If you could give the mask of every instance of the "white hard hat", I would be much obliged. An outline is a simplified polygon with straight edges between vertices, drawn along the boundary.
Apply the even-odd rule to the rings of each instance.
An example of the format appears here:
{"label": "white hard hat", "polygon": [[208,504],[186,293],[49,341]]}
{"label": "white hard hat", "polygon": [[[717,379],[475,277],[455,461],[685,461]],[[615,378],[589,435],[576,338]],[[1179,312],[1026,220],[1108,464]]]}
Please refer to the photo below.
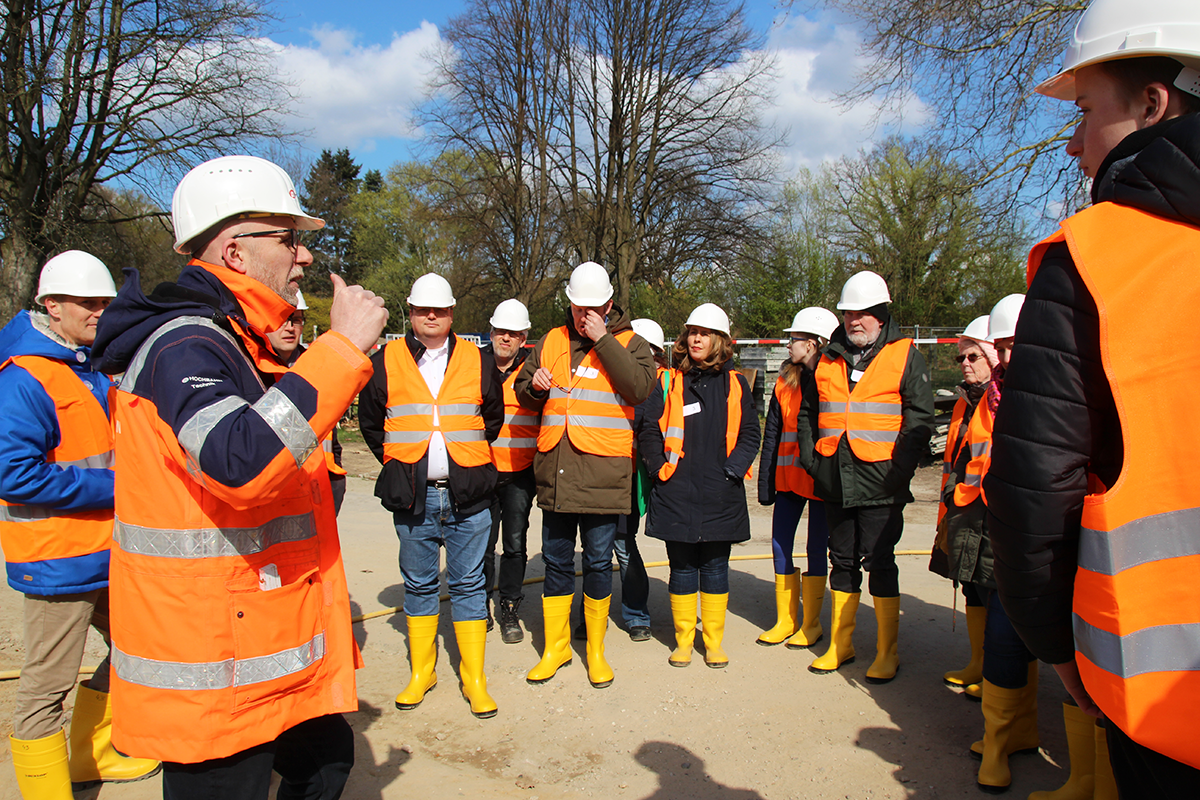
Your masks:
{"label": "white hard hat", "polygon": [[796,313],[790,327],[783,329],[788,333],[808,333],[826,339],[830,338],[839,325],[836,315],[824,308],[818,307],[807,307]]}
{"label": "white hard hat", "polygon": [[297,291],[297,301],[295,305],[295,310],[307,310],[308,308],[303,295],[298,289]]}
{"label": "white hard hat", "polygon": [[511,331],[526,331],[531,328],[531,324],[526,306],[520,301],[516,299],[507,299],[497,306],[489,322],[492,328]]}
{"label": "white hard hat", "polygon": [[413,307],[442,308],[452,308],[456,303],[449,282],[441,276],[435,273],[427,273],[414,281],[406,303]]}
{"label": "white hard hat", "polygon": [[976,318],[969,323],[959,337],[983,342],[990,341],[988,337],[990,316],[985,315]]}
{"label": "white hard hat", "polygon": [[82,298],[115,297],[117,293],[113,279],[107,267],[96,257],[80,250],[68,250],[49,259],[41,270],[35,301],[40,304],[50,295],[64,295]]}
{"label": "white hard hat", "polygon": [[253,156],[237,155],[216,158],[199,165],[186,174],[176,187],[172,201],[172,219],[174,228],[176,252],[186,254],[188,242],[223,220],[254,214],[293,217],[296,229],[313,230],[324,227],[324,220],[308,215],[301,209],[293,182],[283,169],[267,160]]}
{"label": "white hard hat", "polygon": [[882,277],[873,271],[865,270],[857,273],[849,278],[844,285],[837,307],[839,310],[862,311],[880,304],[890,303],[891,299],[886,282]]}
{"label": "white hard hat", "polygon": [[[1036,92],[1058,99],[1072,101],[1076,99],[1074,73],[1079,68],[1097,63],[1130,57],[1165,56],[1174,58],[1193,70],[1200,69],[1200,13],[1195,0],[1094,0],[1083,13],[1075,28],[1071,43],[1064,53],[1062,71],[1037,86]],[[1190,73],[1175,82],[1178,87],[1192,94],[1200,95],[1200,75]]]}
{"label": "white hard hat", "polygon": [[989,318],[987,341],[993,343],[998,339],[1004,339],[1014,336],[1018,318],[1025,298],[1025,294],[1010,294],[995,304],[991,311]]}
{"label": "white hard hat", "polygon": [[579,307],[596,307],[604,305],[613,296],[613,288],[610,282],[607,270],[596,262],[588,261],[580,264],[573,270],[566,291],[566,295],[572,304]]}
{"label": "white hard hat", "polygon": [[710,303],[705,303],[695,308],[691,313],[685,323],[686,326],[697,326],[720,332],[730,336],[730,325],[728,315],[717,305]]}
{"label": "white hard hat", "polygon": [[653,346],[660,350],[665,350],[665,338],[664,333],[660,325],[656,322],[652,320],[644,318],[632,320],[631,325],[635,333],[639,335]]}

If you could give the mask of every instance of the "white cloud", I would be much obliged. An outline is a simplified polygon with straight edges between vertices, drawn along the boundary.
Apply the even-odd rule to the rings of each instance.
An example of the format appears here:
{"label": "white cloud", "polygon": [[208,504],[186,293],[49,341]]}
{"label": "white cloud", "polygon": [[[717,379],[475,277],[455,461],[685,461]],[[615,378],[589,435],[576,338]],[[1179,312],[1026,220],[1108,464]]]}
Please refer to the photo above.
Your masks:
{"label": "white cloud", "polygon": [[306,144],[314,148],[348,148],[356,152],[372,152],[379,141],[397,138],[416,139],[422,136],[412,112],[425,98],[433,63],[432,56],[442,41],[435,24],[424,22],[417,29],[395,35],[387,45],[358,45],[355,32],[324,26],[310,31],[315,43],[311,46],[275,46],[280,72],[294,85],[299,98],[291,113],[296,127],[310,131]]}

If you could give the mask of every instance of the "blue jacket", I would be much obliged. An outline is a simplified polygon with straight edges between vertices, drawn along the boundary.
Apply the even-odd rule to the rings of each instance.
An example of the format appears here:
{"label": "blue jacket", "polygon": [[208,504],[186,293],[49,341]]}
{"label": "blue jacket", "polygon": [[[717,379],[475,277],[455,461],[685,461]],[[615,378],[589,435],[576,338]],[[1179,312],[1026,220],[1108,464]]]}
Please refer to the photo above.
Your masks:
{"label": "blue jacket", "polygon": [[[46,506],[68,512],[113,508],[114,474],[111,469],[61,467],[46,461],[47,454],[60,444],[61,434],[54,403],[39,381],[15,363],[0,370],[0,497],[11,503]],[[31,312],[22,311],[0,331],[0,363],[15,356],[39,356],[58,360],[69,366],[90,390],[107,414],[107,394],[112,382],[105,374],[93,370],[88,347],[71,350],[39,329]],[[109,553],[105,551],[84,556],[21,564],[7,563],[8,584],[21,592],[40,595],[55,595],[77,593],[107,586]]]}

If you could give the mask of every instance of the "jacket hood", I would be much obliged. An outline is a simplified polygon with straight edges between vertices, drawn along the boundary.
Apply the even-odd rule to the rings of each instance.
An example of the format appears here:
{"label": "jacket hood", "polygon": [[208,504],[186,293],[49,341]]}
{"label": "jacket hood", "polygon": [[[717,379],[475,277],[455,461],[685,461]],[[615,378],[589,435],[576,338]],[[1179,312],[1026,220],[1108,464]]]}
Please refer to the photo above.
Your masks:
{"label": "jacket hood", "polygon": [[49,329],[46,315],[37,312],[21,311],[0,332],[0,363],[15,356],[38,356],[55,359],[70,363],[85,363],[90,357],[90,348],[83,346],[75,348],[70,347]]}
{"label": "jacket hood", "polygon": [[228,329],[227,316],[244,321],[244,316],[236,300],[217,278],[198,266],[189,265],[184,268],[177,283],[162,283],[148,296],[143,292],[138,271],[132,268],[123,269],[125,279],[116,297],[101,317],[93,352],[101,370],[110,374],[123,373],[139,347],[158,327],[175,318],[183,316],[198,316],[207,318]]}
{"label": "jacket hood", "polygon": [[1200,227],[1200,113],[1193,113],[1168,120],[1130,134],[1115,147],[1102,164],[1092,188],[1092,202],[1112,201],[1169,219]]}

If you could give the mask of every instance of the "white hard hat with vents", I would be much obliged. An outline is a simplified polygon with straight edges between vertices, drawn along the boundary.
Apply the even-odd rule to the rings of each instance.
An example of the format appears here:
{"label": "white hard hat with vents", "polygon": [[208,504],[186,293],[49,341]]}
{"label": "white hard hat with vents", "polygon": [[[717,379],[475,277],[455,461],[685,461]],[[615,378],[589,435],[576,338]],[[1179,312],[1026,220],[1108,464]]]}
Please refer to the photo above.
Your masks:
{"label": "white hard hat with vents", "polygon": [[989,315],[985,315],[976,318],[971,321],[960,335],[960,338],[965,338],[983,342],[989,341],[988,335],[989,331]]}
{"label": "white hard hat with vents", "polygon": [[1195,0],[1095,0],[1082,14],[1074,30],[1071,42],[1064,54],[1062,70],[1036,87],[1037,92],[1061,100],[1072,101],[1076,99],[1074,72],[1080,68],[1097,63],[1132,57],[1165,56],[1176,59],[1186,68],[1174,82],[1177,87],[1194,95],[1200,95],[1200,31],[1200,8]]}
{"label": "white hard hat with vents", "polygon": [[495,329],[520,332],[529,330],[531,326],[527,308],[522,302],[516,299],[508,299],[501,302],[495,309],[489,324]]}
{"label": "white hard hat with vents", "polygon": [[452,308],[456,303],[449,281],[435,273],[427,273],[414,281],[407,302],[411,307],[434,308]]}
{"label": "white hard hat with vents", "polygon": [[710,303],[705,303],[695,308],[691,313],[685,323],[686,326],[693,326],[705,328],[730,335],[730,325],[728,315],[717,305]]}
{"label": "white hard hat with vents", "polygon": [[631,325],[635,333],[640,336],[653,346],[660,350],[665,350],[665,338],[664,333],[660,325],[656,322],[652,320],[644,318],[632,320]]}
{"label": "white hard hat with vents", "polygon": [[580,264],[573,270],[566,291],[569,302],[578,307],[602,307],[614,294],[607,270],[596,262],[588,261]]}
{"label": "white hard hat with vents", "polygon": [[993,343],[999,339],[1012,338],[1015,334],[1015,329],[1025,298],[1025,294],[1011,294],[998,301],[992,309],[989,317],[988,334],[986,340]]}
{"label": "white hard hat with vents", "polygon": [[807,333],[828,340],[839,325],[836,315],[824,308],[818,307],[807,307],[796,313],[790,327],[783,329],[788,333]]}
{"label": "white hard hat with vents", "polygon": [[839,310],[862,311],[881,304],[886,304],[891,302],[890,294],[885,280],[879,275],[873,271],[865,270],[857,273],[849,278],[844,285],[837,307]]}
{"label": "white hard hat with vents", "polygon": [[49,259],[41,270],[35,301],[41,305],[47,296],[60,295],[84,298],[115,297],[117,293],[111,274],[103,262],[91,254],[77,250],[68,250]]}
{"label": "white hard hat with vents", "polygon": [[293,181],[282,168],[264,159],[243,154],[216,158],[199,165],[186,174],[175,189],[172,201],[172,216],[176,253],[189,254],[187,246],[190,241],[222,221],[234,218],[254,216],[288,216],[293,218],[295,228],[302,230],[315,230],[324,227],[323,219],[310,216],[301,209]]}

